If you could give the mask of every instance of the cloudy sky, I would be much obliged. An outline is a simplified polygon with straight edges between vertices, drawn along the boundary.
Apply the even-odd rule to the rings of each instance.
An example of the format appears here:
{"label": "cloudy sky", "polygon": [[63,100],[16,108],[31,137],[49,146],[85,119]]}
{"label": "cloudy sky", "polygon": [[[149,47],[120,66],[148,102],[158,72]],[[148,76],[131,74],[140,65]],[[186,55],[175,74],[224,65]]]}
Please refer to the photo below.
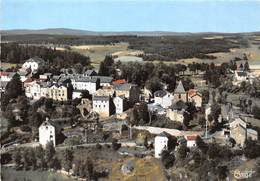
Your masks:
{"label": "cloudy sky", "polygon": [[260,31],[260,0],[225,0],[155,0],[88,0],[1,0],[1,29],[32,29],[55,28],[69,28],[96,31],[162,31],[185,32],[243,32]]}

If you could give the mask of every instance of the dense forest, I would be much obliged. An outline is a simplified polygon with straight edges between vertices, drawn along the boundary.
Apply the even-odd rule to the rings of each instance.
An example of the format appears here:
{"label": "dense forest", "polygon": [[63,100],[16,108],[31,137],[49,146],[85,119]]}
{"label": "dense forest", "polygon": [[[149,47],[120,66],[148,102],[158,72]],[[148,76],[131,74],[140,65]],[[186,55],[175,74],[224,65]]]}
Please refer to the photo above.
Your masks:
{"label": "dense forest", "polygon": [[87,57],[75,52],[65,51],[60,51],[50,48],[43,47],[39,46],[25,46],[19,45],[15,43],[2,43],[1,46],[1,60],[2,62],[13,63],[24,63],[24,61],[32,57],[37,56],[43,58],[46,62],[47,60],[50,65],[52,65],[60,67],[69,67],[78,63],[82,65],[82,66],[86,66],[90,64],[90,60],[89,57]]}
{"label": "dense forest", "polygon": [[90,44],[113,44],[121,42],[129,42],[129,49],[142,50],[145,52],[144,59],[146,61],[158,60],[167,61],[174,61],[178,59],[187,58],[191,58],[195,57],[200,58],[213,59],[217,57],[205,55],[209,53],[222,52],[228,52],[230,48],[248,47],[248,37],[244,35],[236,34],[230,34],[229,36],[225,36],[221,39],[205,39],[203,35],[198,34],[194,34],[190,35],[166,36],[136,36],[132,35],[108,36],[76,36],[54,35],[13,35],[3,36],[2,39],[4,41],[14,41],[18,43],[27,44],[53,44],[59,46],[77,45]]}

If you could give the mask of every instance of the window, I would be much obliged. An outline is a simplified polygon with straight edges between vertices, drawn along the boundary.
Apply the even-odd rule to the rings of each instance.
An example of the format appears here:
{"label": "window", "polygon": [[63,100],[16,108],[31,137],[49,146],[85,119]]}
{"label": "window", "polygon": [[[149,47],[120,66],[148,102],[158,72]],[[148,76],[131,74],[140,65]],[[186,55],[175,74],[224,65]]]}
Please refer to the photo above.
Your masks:
{"label": "window", "polygon": [[179,99],[181,99],[181,94],[179,94]]}

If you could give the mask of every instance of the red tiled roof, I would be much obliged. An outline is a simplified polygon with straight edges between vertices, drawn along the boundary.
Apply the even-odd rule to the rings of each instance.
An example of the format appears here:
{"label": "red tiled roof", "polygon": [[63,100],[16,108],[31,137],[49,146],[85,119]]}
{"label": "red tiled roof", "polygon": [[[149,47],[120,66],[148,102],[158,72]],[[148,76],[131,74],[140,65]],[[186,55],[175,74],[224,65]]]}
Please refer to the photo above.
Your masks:
{"label": "red tiled roof", "polygon": [[190,89],[188,92],[188,96],[191,97],[198,95],[201,96],[199,92],[195,89]]}
{"label": "red tiled roof", "polygon": [[8,76],[10,74],[7,72],[0,72],[0,76]]}
{"label": "red tiled roof", "polygon": [[120,80],[116,80],[111,83],[115,84],[122,84],[127,83],[125,79],[118,79]]}
{"label": "red tiled roof", "polygon": [[186,139],[189,141],[196,140],[197,136],[198,135],[189,135],[191,136],[186,136]]}
{"label": "red tiled roof", "polygon": [[28,78],[23,82],[25,83],[29,83],[34,81],[34,79],[32,78]]}

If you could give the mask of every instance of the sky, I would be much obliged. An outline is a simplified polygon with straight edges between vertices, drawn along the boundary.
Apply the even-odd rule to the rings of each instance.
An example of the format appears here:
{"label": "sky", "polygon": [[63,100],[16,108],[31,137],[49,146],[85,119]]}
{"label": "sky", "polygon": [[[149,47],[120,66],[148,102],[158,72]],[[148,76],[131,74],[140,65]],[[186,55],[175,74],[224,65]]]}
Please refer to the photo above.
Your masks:
{"label": "sky", "polygon": [[1,4],[1,17],[0,21],[1,29],[34,29],[57,28],[66,28],[87,30],[94,31],[165,31],[180,32],[247,32],[260,31],[260,0],[0,0]]}

